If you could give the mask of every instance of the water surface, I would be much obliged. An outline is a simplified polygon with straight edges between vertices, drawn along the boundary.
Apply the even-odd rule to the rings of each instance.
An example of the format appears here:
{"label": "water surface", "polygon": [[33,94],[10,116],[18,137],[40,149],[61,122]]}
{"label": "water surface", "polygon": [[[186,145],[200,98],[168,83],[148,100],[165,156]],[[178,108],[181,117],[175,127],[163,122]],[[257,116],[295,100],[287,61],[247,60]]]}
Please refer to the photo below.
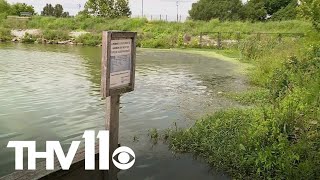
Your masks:
{"label": "water surface", "polygon": [[[234,71],[239,65],[234,63],[192,54],[165,50],[138,49],[136,71],[136,86],[135,91],[121,96],[120,125],[120,144],[131,147],[136,153],[136,162],[133,168],[119,173],[119,180],[164,179],[228,179],[228,177],[211,169],[204,163],[198,160],[194,160],[191,155],[175,155],[169,151],[167,145],[160,142],[155,146],[148,138],[148,129],[155,128],[161,130],[172,127],[175,122],[179,127],[185,127],[191,125],[195,119],[218,110],[238,105],[220,96],[219,92],[244,90],[246,87],[244,78]],[[0,51],[0,156],[0,176],[12,172],[14,168],[14,150],[5,148],[9,140],[36,140],[38,151],[44,151],[44,141],[53,140],[59,140],[64,148],[68,148],[72,140],[80,140],[84,131],[92,129],[98,130],[104,128],[105,105],[100,96],[100,69],[101,49],[96,47],[48,46],[38,45],[0,44]],[[137,137],[138,141],[133,141],[133,137]]]}

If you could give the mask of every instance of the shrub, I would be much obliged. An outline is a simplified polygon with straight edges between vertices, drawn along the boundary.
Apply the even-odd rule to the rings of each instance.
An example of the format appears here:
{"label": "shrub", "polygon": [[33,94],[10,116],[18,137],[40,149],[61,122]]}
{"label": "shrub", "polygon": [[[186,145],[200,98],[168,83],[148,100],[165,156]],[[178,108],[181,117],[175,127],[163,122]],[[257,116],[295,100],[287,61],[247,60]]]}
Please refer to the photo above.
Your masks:
{"label": "shrub", "polygon": [[[203,158],[212,166],[229,173],[234,177],[240,179],[319,179],[320,175],[320,145],[319,141],[320,119],[320,45],[313,45],[308,52],[301,55],[297,52],[295,46],[296,42],[287,42],[283,44],[278,44],[271,48],[266,48],[259,57],[251,61],[258,65],[257,69],[251,73],[257,77],[268,76],[264,80],[259,83],[268,89],[257,97],[251,96],[254,98],[264,98],[259,101],[264,103],[249,109],[239,109],[225,110],[197,121],[194,126],[185,130],[173,131],[169,138],[171,148],[176,151],[191,153]],[[265,65],[269,70],[268,74],[258,71]],[[240,98],[240,101],[251,102],[252,100],[249,96],[249,100]],[[268,66],[271,62],[275,65]],[[273,60],[267,63],[265,60]]]}
{"label": "shrub", "polygon": [[0,26],[0,42],[3,41],[8,41],[12,39],[12,37],[10,29],[2,28]]}
{"label": "shrub", "polygon": [[22,39],[21,38],[22,43],[33,43],[37,40],[38,36],[37,36],[30,34],[26,33]]}
{"label": "shrub", "polygon": [[43,38],[49,40],[68,40],[70,38],[69,33],[68,31],[56,30],[50,30],[46,29],[48,30],[43,31]]}
{"label": "shrub", "polygon": [[101,44],[102,40],[102,35],[100,34],[94,34],[86,33],[88,34],[84,34],[76,38],[76,42],[79,43],[81,43],[85,45],[95,46]]}

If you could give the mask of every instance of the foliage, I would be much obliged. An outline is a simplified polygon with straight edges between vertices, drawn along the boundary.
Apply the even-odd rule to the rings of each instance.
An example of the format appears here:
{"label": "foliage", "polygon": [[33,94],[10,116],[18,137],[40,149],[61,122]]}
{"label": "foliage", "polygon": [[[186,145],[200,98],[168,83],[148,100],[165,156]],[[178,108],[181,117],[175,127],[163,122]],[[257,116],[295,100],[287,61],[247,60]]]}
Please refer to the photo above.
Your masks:
{"label": "foliage", "polygon": [[71,37],[69,37],[69,33],[68,31],[54,30],[47,30],[49,29],[43,31],[43,38],[49,40],[67,40]]}
{"label": "foliage", "polygon": [[44,7],[42,12],[41,13],[42,16],[47,16],[64,17],[69,17],[69,12],[64,12],[63,7],[61,4],[56,4],[53,8],[52,4],[46,4],[46,6]]}
{"label": "foliage", "polygon": [[[169,139],[171,147],[174,151],[192,153],[203,158],[212,166],[223,170],[231,174],[234,178],[241,179],[319,179],[320,175],[319,170],[320,156],[319,152],[320,148],[319,138],[320,122],[320,96],[319,92],[320,86],[320,46],[314,46],[306,53],[301,56],[288,56],[283,59],[277,59],[277,55],[267,54],[273,57],[273,61],[277,61],[278,65],[269,67],[272,72],[270,77],[265,82],[268,94],[266,97],[267,101],[257,107],[246,109],[234,109],[221,111],[196,122],[194,126],[188,129],[172,132]],[[254,61],[257,63],[265,63],[261,58]],[[270,48],[266,51],[270,52]]]}
{"label": "foliage", "polygon": [[261,88],[257,89],[249,90],[248,91],[240,93],[228,93],[223,96],[225,96],[231,99],[235,100],[240,103],[244,105],[261,104],[270,102],[269,101],[269,91],[266,89]]}
{"label": "foliage", "polygon": [[35,36],[34,36],[30,34],[26,33],[25,36],[20,40],[24,43],[34,43],[37,39],[39,37]]}
{"label": "foliage", "polygon": [[44,7],[42,12],[41,13],[42,16],[54,16],[54,7],[50,4],[46,4],[46,6]]}
{"label": "foliage", "polygon": [[11,7],[9,3],[8,4],[6,0],[0,0],[0,14],[7,14],[7,15],[11,13],[10,10],[11,12]]}
{"label": "foliage", "polygon": [[266,19],[267,15],[267,11],[265,7],[265,2],[262,0],[251,0],[243,7],[244,11],[244,17],[252,21],[264,21]]}
{"label": "foliage", "polygon": [[132,14],[131,13],[129,6],[129,1],[127,0],[116,0],[115,2],[115,6],[114,4],[115,8],[116,16],[119,17],[128,17]]}
{"label": "foliage", "polygon": [[209,20],[217,18],[221,20],[238,20],[263,21],[267,20],[267,18],[276,15],[277,18],[273,18],[276,20],[292,19],[295,18],[297,2],[296,0],[250,0],[243,4],[242,1],[238,0],[225,1],[225,0],[201,0],[193,4],[192,8],[189,12],[191,19],[198,20]]}
{"label": "foliage", "polygon": [[302,16],[306,18],[311,20],[313,24],[314,27],[319,31],[320,31],[320,0],[303,0],[302,2],[301,0],[301,5],[299,7],[299,11]]}
{"label": "foliage", "polygon": [[281,9],[286,7],[290,4],[294,2],[294,3],[298,3],[297,2],[296,0],[265,0],[265,5],[267,12],[267,14],[272,15],[277,12]]}
{"label": "foliage", "polygon": [[129,17],[131,14],[130,7],[129,9],[129,4],[128,0],[88,0],[85,5],[85,10],[80,14],[85,14],[85,13],[96,16],[100,16],[112,18],[121,17]]}
{"label": "foliage", "polygon": [[85,45],[95,46],[101,44],[102,39],[101,35],[97,34],[93,34],[87,33],[88,34],[84,34],[76,38],[76,42],[79,43],[81,43]]}
{"label": "foliage", "polygon": [[201,0],[197,2],[192,4],[192,8],[189,12],[191,19],[198,20],[209,20],[215,18],[217,18],[221,20],[237,20],[241,17],[240,13],[242,6],[241,1],[239,0],[232,0],[228,1],[222,0],[214,0],[216,1],[208,0]]}
{"label": "foliage", "polygon": [[[227,94],[227,96],[244,104],[253,105],[252,108],[224,110],[199,120],[191,128],[172,132],[169,138],[170,146],[174,151],[190,153],[203,158],[214,168],[219,168],[237,179],[319,179],[320,149],[320,143],[318,142],[320,126],[320,55],[319,34],[313,33],[302,39],[289,37],[279,42],[277,37],[259,36],[249,36],[241,43],[240,48],[243,60],[254,64],[254,68],[250,72],[250,78],[253,83],[264,88],[256,91],[249,91],[242,94]],[[269,23],[275,24],[280,22],[267,22],[265,26]]]}
{"label": "foliage", "polygon": [[28,5],[24,3],[15,3],[17,4],[13,4],[11,7],[11,15],[15,15],[20,16],[20,13],[23,12],[29,12],[33,14],[35,13],[34,7],[30,5]]}
{"label": "foliage", "polygon": [[297,15],[297,2],[293,2],[287,5],[287,6],[280,9],[276,12],[275,12],[271,18],[273,20],[277,21],[281,20],[285,20],[296,19]]}
{"label": "foliage", "polygon": [[61,17],[63,13],[63,8],[61,4],[56,4],[54,8],[54,12],[53,12],[55,17]]}
{"label": "foliage", "polygon": [[3,42],[8,41],[12,39],[12,37],[10,29],[2,28],[0,26],[0,42]]}

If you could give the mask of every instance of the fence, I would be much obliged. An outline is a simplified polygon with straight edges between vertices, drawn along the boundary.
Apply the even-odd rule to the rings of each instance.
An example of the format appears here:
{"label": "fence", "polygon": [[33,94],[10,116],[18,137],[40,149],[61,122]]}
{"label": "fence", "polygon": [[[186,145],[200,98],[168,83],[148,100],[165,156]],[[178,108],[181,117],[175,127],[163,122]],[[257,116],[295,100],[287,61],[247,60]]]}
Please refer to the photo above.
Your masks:
{"label": "fence", "polygon": [[265,36],[273,37],[278,39],[279,43],[280,42],[285,38],[289,37],[294,38],[300,38],[304,36],[304,33],[274,33],[254,32],[201,32],[199,38],[199,46],[202,47],[206,46],[209,47],[214,47],[221,48],[225,45],[234,45],[239,44],[242,39],[244,39],[249,36],[255,36],[259,42]]}
{"label": "fence", "polygon": [[145,18],[149,20],[150,21],[162,21],[179,22],[183,22],[187,20],[188,16],[186,15],[174,15],[158,14],[149,14],[151,15],[146,15],[142,16],[138,15],[132,15],[131,18]]}

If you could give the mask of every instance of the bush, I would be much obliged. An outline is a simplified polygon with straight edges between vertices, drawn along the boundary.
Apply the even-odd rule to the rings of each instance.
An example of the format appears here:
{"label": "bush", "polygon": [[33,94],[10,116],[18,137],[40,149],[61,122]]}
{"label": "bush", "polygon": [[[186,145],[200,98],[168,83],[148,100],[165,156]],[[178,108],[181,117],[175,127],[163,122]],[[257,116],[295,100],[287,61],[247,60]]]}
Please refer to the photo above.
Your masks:
{"label": "bush", "polygon": [[3,41],[9,41],[13,38],[12,37],[10,29],[2,28],[0,26],[0,42]]}
{"label": "bush", "polygon": [[79,43],[81,43],[85,45],[95,46],[101,44],[102,42],[102,35],[100,34],[93,34],[87,33],[82,35],[77,38],[76,37],[76,42]]}
{"label": "bush", "polygon": [[[234,177],[240,179],[320,179],[320,145],[319,141],[320,119],[320,45],[314,45],[305,53],[301,55],[295,48],[297,42],[286,42],[265,49],[260,57],[250,61],[259,66],[251,74],[259,79],[264,76],[268,77],[258,83],[267,88],[262,95],[250,95],[247,100],[240,97],[239,101],[253,102],[251,96],[255,99],[259,98],[259,105],[249,109],[235,109],[222,111],[197,121],[193,127],[185,130],[173,131],[169,139],[171,148],[176,151],[191,153],[203,158],[212,166],[229,173]],[[264,65],[267,73],[260,71]],[[303,49],[300,44],[299,49]]]}
{"label": "bush", "polygon": [[21,40],[22,43],[33,43],[37,40],[38,36],[36,36],[26,33],[25,35]]}
{"label": "bush", "polygon": [[50,30],[46,29],[48,30],[43,31],[43,38],[47,40],[68,40],[70,38],[69,33],[68,31],[56,30]]}

